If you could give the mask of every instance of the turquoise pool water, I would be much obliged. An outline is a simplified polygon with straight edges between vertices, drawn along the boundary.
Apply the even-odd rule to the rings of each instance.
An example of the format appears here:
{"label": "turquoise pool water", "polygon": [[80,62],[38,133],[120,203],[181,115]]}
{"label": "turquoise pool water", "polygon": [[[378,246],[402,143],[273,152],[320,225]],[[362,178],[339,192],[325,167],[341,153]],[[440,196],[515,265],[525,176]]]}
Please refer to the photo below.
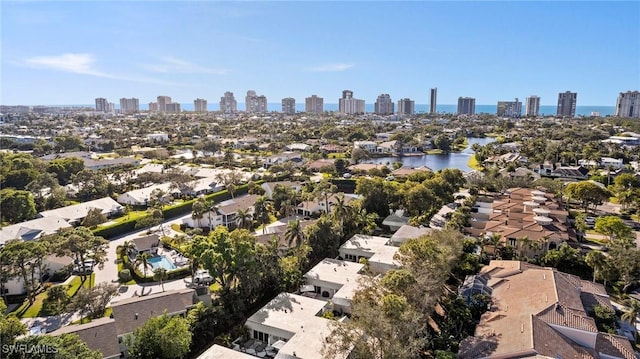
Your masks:
{"label": "turquoise pool water", "polygon": [[153,269],[159,268],[163,268],[167,270],[172,270],[177,268],[173,262],[171,260],[164,256],[156,256],[149,259],[148,258],[148,262],[152,265]]}

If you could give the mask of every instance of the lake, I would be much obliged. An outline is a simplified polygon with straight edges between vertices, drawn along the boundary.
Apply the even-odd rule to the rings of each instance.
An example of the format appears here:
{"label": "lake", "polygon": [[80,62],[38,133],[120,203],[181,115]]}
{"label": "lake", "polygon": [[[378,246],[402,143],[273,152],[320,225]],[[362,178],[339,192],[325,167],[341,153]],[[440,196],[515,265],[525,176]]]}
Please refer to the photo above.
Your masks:
{"label": "lake", "polygon": [[401,161],[403,165],[409,167],[417,167],[426,166],[435,171],[447,168],[457,168],[464,172],[473,170],[468,165],[468,161],[473,154],[472,145],[477,143],[483,146],[487,144],[495,141],[495,139],[490,137],[484,138],[468,138],[469,146],[461,152],[455,152],[447,154],[411,156],[394,157],[396,156],[375,158],[363,161],[365,163],[387,164],[390,166],[395,162]]}

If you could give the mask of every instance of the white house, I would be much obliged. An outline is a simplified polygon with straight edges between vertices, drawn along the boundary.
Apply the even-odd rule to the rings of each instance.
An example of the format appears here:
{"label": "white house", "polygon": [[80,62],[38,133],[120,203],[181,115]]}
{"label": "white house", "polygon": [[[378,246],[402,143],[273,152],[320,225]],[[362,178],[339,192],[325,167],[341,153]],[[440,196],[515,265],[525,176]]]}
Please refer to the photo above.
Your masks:
{"label": "white house", "polygon": [[95,200],[81,203],[56,209],[40,212],[38,216],[45,217],[57,217],[62,218],[70,224],[77,225],[81,223],[91,209],[99,209],[103,215],[109,218],[121,214],[123,210],[123,206],[111,198],[109,196]]}
{"label": "white house", "polygon": [[390,244],[394,246],[399,246],[407,240],[410,239],[421,237],[421,236],[430,234],[433,230],[431,228],[421,227],[416,227],[408,225],[403,225],[394,233],[390,239]]}
{"label": "white house", "polygon": [[144,188],[138,189],[123,193],[117,198],[117,202],[124,205],[147,206],[149,202],[151,194],[154,190],[158,189],[166,193],[170,192],[171,183],[164,183],[151,186]]}
{"label": "white house", "polygon": [[377,153],[378,151],[378,146],[376,142],[372,141],[354,141],[353,149],[354,148],[359,148],[367,151],[371,153]]}
{"label": "white house", "polygon": [[306,152],[311,150],[313,148],[310,145],[302,143],[293,143],[285,146],[285,150],[290,151],[301,151]]}
{"label": "white house", "polygon": [[160,143],[163,142],[167,142],[169,139],[169,135],[165,133],[151,133],[153,134],[148,134],[146,135],[146,139],[151,141]]}
{"label": "white house", "polygon": [[62,229],[68,228],[72,228],[72,225],[63,218],[54,216],[47,217],[39,218],[7,226],[0,229],[0,248],[8,241],[13,239],[32,240],[36,240],[42,237],[42,236],[55,233]]}
{"label": "white house", "polygon": [[[290,293],[281,293],[246,320],[245,326],[254,340],[252,346],[258,341],[278,350],[276,357],[284,359],[304,358],[311,359],[322,357],[322,351],[327,338],[332,332],[331,321],[320,316],[327,310],[327,302]],[[246,348],[240,343],[234,343],[234,349],[243,350],[248,353],[262,357],[267,356],[266,352],[258,352],[253,348]],[[348,353],[334,358],[338,359],[347,358]]]}
{"label": "white house", "polygon": [[244,195],[246,196],[241,196],[221,202],[218,204],[211,210],[203,214],[202,219],[194,219],[191,217],[182,218],[182,223],[187,226],[193,228],[214,228],[219,225],[223,225],[229,228],[236,226],[236,217],[238,210],[246,210],[249,214],[253,214],[254,204],[259,196],[255,195]]}
{"label": "white house", "polygon": [[371,272],[375,274],[383,274],[392,269],[397,269],[400,265],[394,258],[399,248],[396,246],[391,245],[389,238],[356,234],[342,245],[339,249],[339,256],[346,261],[359,263],[362,258],[366,259]]}
{"label": "white house", "polygon": [[327,258],[315,266],[304,275],[305,284],[302,289],[306,295],[332,302],[332,310],[347,313],[351,313],[351,301],[356,290],[359,289],[359,281],[362,276],[361,272],[364,268],[364,264]]}

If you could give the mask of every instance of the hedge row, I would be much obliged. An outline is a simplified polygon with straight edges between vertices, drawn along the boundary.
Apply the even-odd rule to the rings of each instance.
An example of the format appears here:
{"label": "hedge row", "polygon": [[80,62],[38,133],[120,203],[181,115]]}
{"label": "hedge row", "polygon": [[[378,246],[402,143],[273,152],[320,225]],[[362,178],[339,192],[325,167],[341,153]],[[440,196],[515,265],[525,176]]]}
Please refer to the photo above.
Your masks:
{"label": "hedge row", "polygon": [[[93,231],[94,235],[102,237],[106,239],[112,239],[118,236],[123,235],[136,230],[135,226],[137,221],[145,216],[142,216],[137,218],[124,221],[107,226],[98,228]],[[192,206],[196,199],[192,199],[168,207],[163,209],[163,215],[165,219],[168,219],[190,213],[192,210]],[[206,195],[205,194],[205,199],[213,203],[218,203],[232,198],[227,190],[223,190],[218,192]],[[248,184],[236,187],[236,195],[246,194],[248,191]],[[256,184],[259,185],[264,181],[257,181]]]}
{"label": "hedge row", "polygon": [[[146,277],[135,268],[126,256],[123,259],[123,264],[122,268],[127,269],[131,272],[132,278],[138,283],[145,283],[156,282],[153,277],[153,270],[149,268],[147,269],[147,273],[151,275]],[[166,281],[177,279],[181,279],[187,277],[191,275],[191,269],[188,265],[187,267],[177,268],[179,269],[170,270],[166,272],[166,278],[163,280]]]}

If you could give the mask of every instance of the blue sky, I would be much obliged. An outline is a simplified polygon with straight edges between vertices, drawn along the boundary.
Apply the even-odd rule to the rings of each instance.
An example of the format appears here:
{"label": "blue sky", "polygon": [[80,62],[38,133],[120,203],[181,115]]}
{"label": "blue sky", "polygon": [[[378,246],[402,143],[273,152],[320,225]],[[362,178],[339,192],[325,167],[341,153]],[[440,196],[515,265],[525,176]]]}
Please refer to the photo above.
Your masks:
{"label": "blue sky", "polygon": [[555,105],[558,92],[578,91],[578,105],[614,105],[618,92],[640,89],[640,1],[614,2],[524,2],[446,1],[395,2],[329,1],[314,2],[112,1],[108,2],[0,1],[1,44],[0,104],[92,104],[95,97],[105,97],[116,104],[121,97],[138,97],[143,104],[152,101],[159,95],[168,95],[178,102],[187,103],[198,97],[217,103],[225,91],[233,91],[240,103],[250,88],[267,97],[269,102],[278,102],[284,97],[295,97],[298,103],[314,93],[325,98],[325,103],[336,103],[343,89],[352,89],[356,97],[372,103],[380,93],[389,93],[394,101],[407,96],[419,103],[428,103],[429,88],[438,86],[438,104],[455,104],[459,96],[475,97],[477,104],[494,104],[498,101],[539,95],[543,105]]}

